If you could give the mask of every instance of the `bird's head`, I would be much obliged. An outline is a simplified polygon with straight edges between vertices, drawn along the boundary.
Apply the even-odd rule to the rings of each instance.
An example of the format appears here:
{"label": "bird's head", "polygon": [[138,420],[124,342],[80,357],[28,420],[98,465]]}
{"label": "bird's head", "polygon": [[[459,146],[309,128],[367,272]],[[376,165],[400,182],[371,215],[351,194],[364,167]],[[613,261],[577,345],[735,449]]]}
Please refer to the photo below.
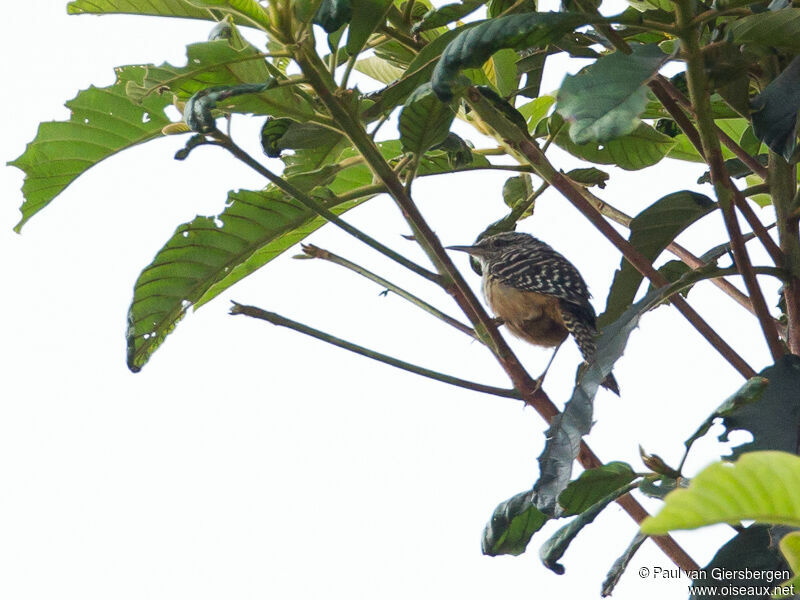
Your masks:
{"label": "bird's head", "polygon": [[522,250],[527,249],[535,250],[543,245],[541,241],[527,233],[513,232],[504,232],[479,239],[476,243],[470,246],[448,246],[447,249],[465,252],[476,259],[483,265],[490,263],[497,259],[511,249],[518,249]]}

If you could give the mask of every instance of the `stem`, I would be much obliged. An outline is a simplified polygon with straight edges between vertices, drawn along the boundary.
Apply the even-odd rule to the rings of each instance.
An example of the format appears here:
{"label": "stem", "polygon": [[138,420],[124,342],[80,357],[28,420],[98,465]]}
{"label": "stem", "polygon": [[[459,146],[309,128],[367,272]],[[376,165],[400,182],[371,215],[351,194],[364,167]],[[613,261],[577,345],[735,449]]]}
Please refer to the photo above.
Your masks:
{"label": "stem", "polygon": [[779,237],[781,248],[786,258],[786,267],[789,274],[789,280],[784,286],[783,291],[786,307],[788,330],[788,346],[791,353],[800,355],[800,280],[797,276],[800,272],[800,234],[798,230],[798,220],[791,215],[791,207],[795,193],[796,165],[790,165],[779,155],[770,151],[768,160],[770,176],[769,182],[777,218]]}
{"label": "stem", "polygon": [[212,134],[219,141],[212,143],[226,149],[237,158],[266,178],[273,184],[328,221],[336,225],[354,237],[391,259],[430,281],[439,282],[441,277],[416,264],[344,221],[321,203],[307,195],[287,181],[276,175],[267,169],[242,149],[230,138],[221,132],[217,131]]}
{"label": "stem", "polygon": [[348,61],[346,65],[345,69],[339,89],[344,91],[347,87],[347,83],[357,60],[359,55],[353,55]]}
{"label": "stem", "polygon": [[403,19],[405,23],[410,24],[414,6],[415,4],[415,0],[407,0],[403,15]]}
{"label": "stem", "polygon": [[302,250],[308,257],[321,259],[346,268],[386,288],[432,315],[473,338],[477,339],[475,332],[472,328],[449,316],[423,300],[389,281],[346,259],[328,251],[309,244],[302,244]]}
{"label": "stem", "polygon": [[[652,263],[636,249],[611,226],[584,196],[584,192],[580,189],[563,173],[556,170],[537,146],[515,125],[508,121],[486,102],[477,90],[470,88],[467,92],[467,100],[473,110],[509,144],[514,151],[521,153],[541,178],[551,184],[585,216],[623,255],[635,268],[658,287],[669,284],[666,278],[653,267]],[[673,304],[701,334],[746,380],[755,375],[755,371],[703,319],[691,307],[679,294],[669,297]]]}
{"label": "stem", "polygon": [[388,356],[341,339],[279,315],[253,306],[248,306],[234,302],[229,314],[236,315],[240,314],[267,321],[278,326],[283,326],[355,353],[406,371],[455,386],[497,396],[521,400],[521,396],[519,392],[513,389],[506,389],[482,384],[444,374]]}
{"label": "stem", "polygon": [[784,353],[761,289],[757,282],[734,210],[737,190],[731,181],[726,170],[711,110],[709,87],[699,41],[699,31],[689,25],[693,15],[693,0],[676,0],[675,11],[677,23],[681,31],[681,43],[687,65],[687,79],[692,105],[696,114],[698,130],[706,159],[710,169],[712,181],[730,239],[735,263],[743,278],[772,357],[777,361]]}
{"label": "stem", "polygon": [[388,25],[384,25],[378,29],[400,43],[415,53],[422,49],[426,44],[419,42],[413,38]]}

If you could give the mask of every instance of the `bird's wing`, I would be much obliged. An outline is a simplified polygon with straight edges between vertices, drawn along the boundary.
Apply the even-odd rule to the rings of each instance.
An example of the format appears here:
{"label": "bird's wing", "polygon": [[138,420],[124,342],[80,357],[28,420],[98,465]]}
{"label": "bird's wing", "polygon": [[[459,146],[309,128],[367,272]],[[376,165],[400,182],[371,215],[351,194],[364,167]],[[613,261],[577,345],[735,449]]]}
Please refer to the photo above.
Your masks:
{"label": "bird's wing", "polygon": [[506,256],[494,264],[491,275],[501,283],[523,291],[530,291],[552,296],[578,306],[586,306],[594,313],[588,301],[590,296],[586,284],[577,269],[562,256],[552,251],[545,253],[529,253],[524,256]]}

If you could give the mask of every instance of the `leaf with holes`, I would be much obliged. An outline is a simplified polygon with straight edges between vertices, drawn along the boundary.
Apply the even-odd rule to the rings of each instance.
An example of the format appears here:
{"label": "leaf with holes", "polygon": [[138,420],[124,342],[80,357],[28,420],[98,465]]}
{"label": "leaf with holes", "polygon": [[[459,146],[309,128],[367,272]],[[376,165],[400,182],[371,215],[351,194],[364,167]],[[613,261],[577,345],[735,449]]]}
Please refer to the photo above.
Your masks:
{"label": "leaf with holes", "polygon": [[[172,92],[180,101],[185,101],[208,87],[229,86],[252,83],[262,83],[270,78],[270,72],[262,53],[246,42],[239,43],[236,37],[231,39],[187,45],[187,64],[183,67],[177,67],[167,63],[157,66],[153,65],[147,66],[145,76],[141,82],[135,82],[128,85],[127,92],[132,99],[140,102],[152,97],[169,96],[164,92]],[[266,115],[292,117],[298,120],[308,120],[313,114],[313,108],[289,86],[280,86],[256,94],[234,97],[219,105],[230,111]]]}
{"label": "leaf with holes", "polygon": [[452,86],[461,70],[480,67],[497,51],[508,48],[515,49],[526,49],[545,46],[580,26],[603,20],[602,18],[576,13],[537,13],[507,15],[486,21],[471,29],[462,33],[449,43],[433,73],[432,80],[433,89],[442,101],[449,101],[453,97]]}
{"label": "leaf with holes", "polygon": [[634,45],[630,54],[618,51],[601,58],[575,75],[566,75],[558,93],[557,110],[571,124],[570,135],[575,144],[591,142],[602,143],[629,134],[635,130],[640,122],[639,115],[644,111],[647,101],[647,82],[656,75],[669,56],[663,53],[657,44],[645,45]]}
{"label": "leaf with holes", "polygon": [[405,150],[419,156],[423,154],[432,147],[444,141],[455,116],[453,109],[448,104],[442,103],[432,90],[430,84],[426,82],[411,95],[400,113],[398,124],[401,142]]}
{"label": "leaf with holes", "polygon": [[[708,466],[692,479],[688,488],[675,490],[666,496],[663,508],[654,516],[648,517],[641,525],[642,532],[651,535],[663,535],[672,530],[691,529],[718,523],[737,525],[742,521],[751,520],[761,523],[778,524],[800,527],[800,457],[786,452],[772,451],[745,452],[735,463],[722,461]],[[709,502],[707,498],[714,498],[714,502]]]}
{"label": "leaf with holes", "polygon": [[40,125],[36,137],[21,156],[8,164],[24,171],[26,175],[22,189],[25,199],[21,207],[22,218],[15,228],[18,232],[31,217],[46,206],[81,174],[103,160],[123,150],[161,136],[161,129],[170,123],[163,111],[170,101],[163,97],[150,97],[141,104],[134,103],[126,95],[126,87],[131,83],[141,83],[146,70],[139,65],[117,68],[117,82],[108,88],[90,87],[65,104],[71,111],[70,120],[61,122],[45,122]]}
{"label": "leaf with holes", "polygon": [[[692,224],[715,209],[717,205],[708,196],[688,191],[679,191],[663,197],[644,210],[631,221],[629,243],[650,261],[654,261],[669,244],[683,231]],[[623,259],[616,274],[607,298],[605,312],[598,317],[598,325],[601,329],[606,325],[614,321],[631,305],[641,284],[643,277],[627,260]]]}
{"label": "leaf with holes", "polygon": [[498,505],[484,531],[481,545],[483,554],[490,556],[507,555],[520,555],[524,552],[532,536],[536,531],[540,530],[549,518],[537,509],[532,493],[529,491],[518,494]]}
{"label": "leaf with holes", "polygon": [[[325,220],[301,204],[275,189],[259,192],[243,190],[229,193],[227,208],[216,217],[199,217],[181,226],[140,275],[134,287],[134,297],[128,313],[127,345],[128,349],[128,368],[137,373],[183,317],[190,306],[208,302],[211,290],[215,295],[265,264],[324,224]],[[339,214],[365,200],[361,198],[329,207]],[[226,279],[224,288],[217,285]]]}

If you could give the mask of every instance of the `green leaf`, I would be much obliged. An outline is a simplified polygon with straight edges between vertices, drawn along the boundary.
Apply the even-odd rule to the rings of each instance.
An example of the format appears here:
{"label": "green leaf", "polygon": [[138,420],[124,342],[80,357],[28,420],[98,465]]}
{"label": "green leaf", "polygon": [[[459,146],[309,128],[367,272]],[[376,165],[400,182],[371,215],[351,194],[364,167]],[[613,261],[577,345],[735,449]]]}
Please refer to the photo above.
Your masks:
{"label": "green leaf", "polygon": [[500,504],[495,510],[483,533],[482,544],[482,551],[484,555],[495,556],[508,554],[516,556],[524,553],[533,534],[544,525],[549,518],[537,509],[532,497],[532,491],[520,493]]}
{"label": "green leaf", "polygon": [[485,21],[473,28],[458,35],[447,47],[433,72],[432,83],[434,91],[444,101],[449,101],[452,97],[452,86],[459,72],[464,69],[481,67],[495,52],[507,48],[519,49],[544,46],[556,40],[580,26],[602,20],[601,18],[575,13],[552,13],[539,13],[514,14]]}
{"label": "green leaf", "polygon": [[429,10],[418,23],[413,26],[412,31],[414,34],[447,25],[464,17],[472,13],[485,4],[488,0],[465,0],[462,2],[449,4]]}
{"label": "green leaf", "polygon": [[797,114],[800,109],[800,57],[795,57],[779,76],[769,83],[762,93],[757,96],[752,102],[753,111],[752,116],[754,135],[772,150],[781,155],[789,162],[797,144]]}
{"label": "green leaf", "polygon": [[[711,199],[704,195],[688,191],[683,191],[670,194],[660,199],[644,210],[631,221],[629,241],[647,260],[654,261],[669,244],[683,231],[692,224],[715,209],[716,205]],[[598,325],[601,329],[606,325],[616,320],[632,303],[641,284],[643,277],[628,261],[623,258],[608,295],[605,312],[598,317]]]}
{"label": "green leaf", "polygon": [[[183,317],[190,306],[205,303],[231,285],[265,264],[324,224],[324,220],[298,202],[273,189],[260,192],[243,190],[229,193],[227,208],[216,217],[199,217],[181,226],[140,275],[134,287],[134,297],[128,313],[128,368],[137,373]],[[362,198],[328,208],[339,214],[366,200]]]}
{"label": "green leaf", "polygon": [[[209,87],[228,86],[251,83],[262,83],[270,78],[270,72],[261,52],[245,42],[235,47],[235,39],[193,44],[187,47],[187,62],[185,67],[176,67],[167,63],[158,66],[148,65],[144,79],[127,86],[127,94],[135,101],[141,102],[146,99],[165,95],[166,90],[176,95],[178,100],[186,101],[200,91]],[[306,120],[313,116],[313,110],[305,100],[294,92],[290,86],[282,86],[247,96],[239,96],[223,104],[226,109],[237,112],[293,117],[297,120]]]}
{"label": "green leaf", "polygon": [[[673,283],[689,273],[692,269],[680,260],[671,260],[666,263],[657,269],[659,273],[665,277],[669,283]],[[682,296],[687,297],[689,292],[693,286],[690,286],[680,292]],[[649,286],[648,293],[649,293],[657,289],[651,282]],[[665,301],[668,305],[669,300]]]}
{"label": "green leaf", "polygon": [[590,187],[597,186],[603,190],[606,186],[606,181],[610,178],[609,174],[594,167],[589,167],[587,168],[581,168],[573,169],[567,172],[567,176],[575,182],[585,187]]}
{"label": "green leaf", "polygon": [[128,14],[175,17],[198,19],[213,21],[217,20],[209,10],[193,6],[182,0],[75,0],[68,3],[67,10],[68,14]]}
{"label": "green leaf", "polygon": [[[725,160],[725,169],[732,178],[743,178],[753,173],[749,166],[745,165],[740,159],[736,158]],[[711,176],[710,171],[706,171],[697,181],[698,184],[707,183],[711,183]],[[760,154],[754,157],[762,166],[767,166],[768,158],[768,154]]]}
{"label": "green leaf", "polygon": [[604,56],[575,75],[566,75],[558,94],[557,110],[571,123],[570,136],[576,144],[591,142],[602,143],[629,134],[635,130],[640,122],[638,117],[644,111],[647,100],[647,82],[658,73],[659,69],[669,57],[661,51],[658,45],[634,45],[631,54],[625,54],[620,51]]}
{"label": "green leaf", "polygon": [[355,69],[360,72],[382,83],[387,84],[399,79],[403,76],[404,70],[383,59],[374,56],[359,60],[355,64]]}
{"label": "green leaf", "polygon": [[428,82],[419,87],[409,98],[399,116],[398,125],[401,142],[405,150],[419,156],[423,154],[430,148],[442,142],[446,138],[455,115],[453,110],[448,104],[442,103],[433,92]]}
{"label": "green leaf", "polygon": [[614,562],[607,575],[603,583],[601,591],[601,597],[605,598],[611,595],[618,582],[631,560],[642,544],[647,538],[647,536],[637,533],[623,554]]}
{"label": "green leaf", "polygon": [[345,47],[349,56],[354,56],[360,53],[370,36],[377,28],[385,23],[387,13],[392,6],[392,0],[350,0],[352,5],[353,13],[358,18],[351,20],[348,33],[348,38]]}
{"label": "green leaf", "polygon": [[625,170],[639,170],[653,165],[659,162],[676,145],[674,139],[657,132],[650,126],[642,124],[630,134],[610,141],[604,144],[591,143],[581,144],[575,144],[569,136],[569,125],[565,124],[557,133],[554,140],[555,144],[576,157],[598,164],[614,164]]}
{"label": "green leaf", "polygon": [[269,20],[265,9],[255,0],[184,0],[188,3],[201,8],[220,10],[241,18],[244,21],[248,21],[251,25],[260,29],[267,30],[270,28]]}
{"label": "green leaf", "polygon": [[263,126],[261,132],[261,143],[263,151],[268,157],[275,158],[280,157],[282,149],[279,145],[280,138],[284,135],[291,125],[297,123],[287,118],[276,118],[268,117]]}
{"label": "green leaf", "polygon": [[[770,590],[780,583],[773,578],[773,574],[780,571],[788,571],[786,564],[782,558],[775,543],[777,535],[776,529],[759,525],[751,525],[741,531],[719,549],[708,565],[694,575],[691,590],[691,598],[699,598],[703,599],[718,598],[741,600],[761,600],[770,594],[759,590]],[[714,577],[713,573],[745,572],[750,569],[751,575],[746,579],[737,581],[727,577]],[[741,590],[740,594],[733,594],[732,586],[737,586]],[[747,593],[747,589],[759,591]]]}
{"label": "green leaf", "polygon": [[276,82],[273,78],[269,78],[265,84],[241,84],[233,86],[216,86],[203,89],[198,92],[187,101],[184,108],[184,121],[191,130],[200,133],[210,133],[216,129],[216,116],[214,112],[219,102],[235,97],[265,92],[274,86]]}
{"label": "green leaf", "polygon": [[503,185],[502,194],[504,202],[509,208],[513,208],[517,203],[525,200],[532,193],[530,176],[526,174],[511,177],[506,180]]}
{"label": "green leaf", "polygon": [[483,70],[488,80],[496,89],[500,95],[506,97],[512,94],[517,88],[519,81],[519,77],[517,73],[517,54],[514,50],[508,49],[503,49],[492,55],[483,65]]}
{"label": "green leaf", "polygon": [[732,34],[735,44],[752,44],[778,48],[794,52],[800,52],[800,8],[787,8],[782,10],[766,12],[738,18],[728,25],[728,31]]}
{"label": "green leaf", "polygon": [[320,25],[329,35],[335,33],[352,19],[352,5],[351,0],[322,0],[320,5],[313,19],[313,23]]}
{"label": "green leaf", "polygon": [[542,95],[523,105],[518,107],[518,111],[523,115],[527,123],[529,131],[534,131],[539,123],[544,119],[555,102],[555,97],[551,95]]}
{"label": "green leaf", "polygon": [[65,104],[70,110],[70,120],[63,122],[47,122],[40,125],[36,137],[21,156],[8,164],[24,171],[26,175],[22,190],[25,200],[21,208],[22,218],[15,228],[17,232],[35,214],[46,206],[82,173],[103,160],[123,150],[161,136],[161,129],[170,123],[163,111],[170,101],[164,97],[150,97],[141,104],[134,104],[126,95],[125,90],[129,82],[141,82],[145,69],[136,65],[117,69],[117,82],[108,88],[90,87]]}
{"label": "green leaf", "polygon": [[578,514],[583,512],[612,492],[628,485],[635,479],[636,475],[632,468],[625,462],[611,462],[600,467],[584,471],[576,480],[572,481],[558,497],[558,503],[563,509],[562,517]]}
{"label": "green leaf", "polygon": [[563,555],[572,541],[585,526],[593,522],[597,515],[611,503],[621,496],[629,492],[635,486],[629,485],[615,490],[600,499],[559,530],[544,543],[540,549],[540,558],[545,566],[558,574],[563,574],[565,570],[563,565],[557,562]]}
{"label": "green leaf", "polygon": [[663,508],[654,516],[648,517],[641,525],[641,532],[651,535],[662,535],[675,529],[692,529],[716,523],[727,523],[736,525],[745,520],[752,520],[761,523],[800,526],[800,456],[772,450],[743,453],[735,463],[719,462],[708,466],[692,479],[688,488],[676,490],[667,495]]}

